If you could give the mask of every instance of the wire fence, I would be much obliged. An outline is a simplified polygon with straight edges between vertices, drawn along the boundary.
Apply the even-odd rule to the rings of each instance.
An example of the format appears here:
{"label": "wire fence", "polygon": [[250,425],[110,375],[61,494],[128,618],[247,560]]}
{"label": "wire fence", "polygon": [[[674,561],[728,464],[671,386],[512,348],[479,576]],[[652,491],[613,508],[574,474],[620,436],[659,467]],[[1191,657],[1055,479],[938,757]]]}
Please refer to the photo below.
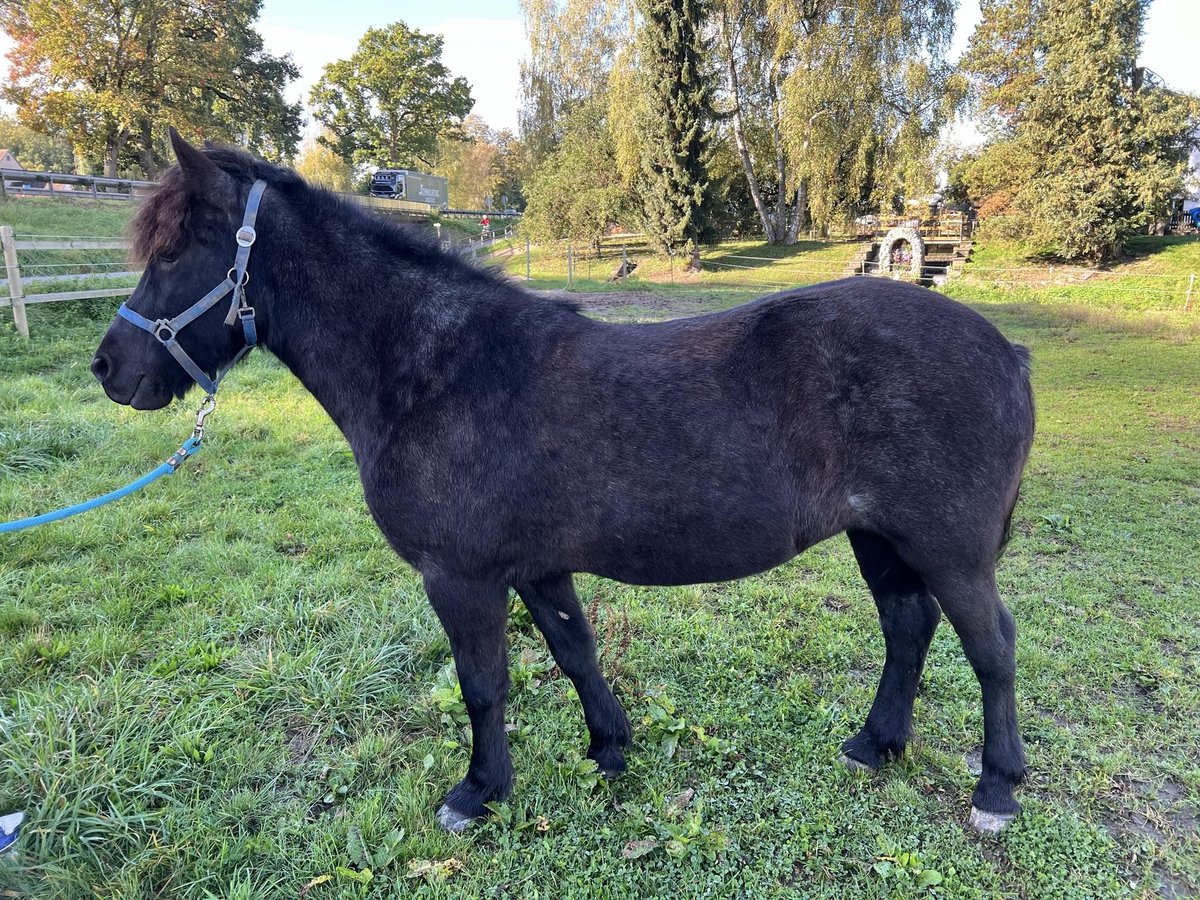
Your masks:
{"label": "wire fence", "polygon": [[[888,277],[914,280],[931,287],[943,287],[951,283],[1017,293],[1030,290],[1048,298],[1137,309],[1190,310],[1200,303],[1195,272],[1149,273],[1058,265],[989,266],[975,264],[962,257],[925,264],[917,275],[906,266],[895,268],[875,261],[858,261],[846,253],[848,242],[834,241],[808,243],[802,252],[788,247],[769,254],[749,252],[706,252],[699,272],[691,272],[686,259],[656,255],[642,243],[587,245],[563,242],[531,246],[522,241],[489,259],[513,275],[544,283],[560,282],[561,289],[577,291],[680,289],[715,291],[778,290],[846,277]],[[620,236],[637,239],[638,235]]]}
{"label": "wire fence", "polygon": [[[706,254],[699,271],[693,271],[687,259],[653,254],[642,235],[621,234],[584,247],[568,242],[534,246],[510,225],[472,237],[442,241],[443,249],[515,276],[572,291],[672,290],[676,292],[769,292],[852,276],[901,277],[877,262],[854,262],[844,241],[808,242],[802,251],[782,247],[766,253],[713,251]],[[9,226],[0,227],[6,272],[0,280],[0,307],[10,307],[19,333],[28,337],[26,304],[129,296],[141,273],[128,265],[128,241],[113,237],[61,235],[15,235]],[[1012,292],[1031,291],[1056,299],[1137,309],[1191,309],[1200,303],[1195,272],[1173,274],[1111,271],[1077,266],[990,266],[958,261],[921,269],[921,281],[935,285],[950,282]]]}

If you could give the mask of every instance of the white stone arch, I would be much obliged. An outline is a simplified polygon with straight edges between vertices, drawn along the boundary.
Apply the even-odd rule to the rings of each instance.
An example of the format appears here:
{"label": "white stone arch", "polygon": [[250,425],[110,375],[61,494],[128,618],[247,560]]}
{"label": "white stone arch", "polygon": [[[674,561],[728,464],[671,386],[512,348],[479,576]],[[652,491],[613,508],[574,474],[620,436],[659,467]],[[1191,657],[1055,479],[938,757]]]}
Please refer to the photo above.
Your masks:
{"label": "white stone arch", "polygon": [[918,278],[921,276],[925,257],[925,245],[918,229],[913,227],[899,227],[890,230],[885,236],[880,246],[878,256],[879,274],[892,274],[892,252],[896,245],[902,241],[907,241],[912,249],[912,260],[910,270],[911,275]]}

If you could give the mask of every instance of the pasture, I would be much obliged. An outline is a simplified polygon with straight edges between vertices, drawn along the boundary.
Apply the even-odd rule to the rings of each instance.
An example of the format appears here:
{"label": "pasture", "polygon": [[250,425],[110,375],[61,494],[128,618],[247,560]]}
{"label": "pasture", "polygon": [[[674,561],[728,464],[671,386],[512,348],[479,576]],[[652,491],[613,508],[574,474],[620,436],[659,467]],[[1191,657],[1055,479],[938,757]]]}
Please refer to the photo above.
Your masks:
{"label": "pasture", "polygon": [[[578,585],[601,642],[602,664],[635,727],[629,772],[608,785],[582,757],[587,738],[578,706],[519,602],[510,621],[511,735],[517,778],[513,801],[461,838],[439,831],[432,813],[467,763],[466,718],[443,635],[413,572],[392,554],[368,517],[351,455],[338,432],[282,365],[256,353],[227,381],[205,450],[185,469],[133,499],[69,522],[0,538],[0,809],[30,813],[18,853],[0,857],[0,888],[39,897],[658,897],[1185,897],[1200,889],[1200,584],[1195,560],[1200,539],[1200,314],[1151,313],[1088,287],[1003,290],[969,278],[949,288],[1033,351],[1040,429],[999,579],[1019,627],[1017,701],[1031,766],[1021,818],[997,839],[964,828],[982,728],[977,683],[949,626],[938,629],[916,706],[916,744],[881,774],[850,773],[836,762],[839,745],[865,717],[884,656],[874,609],[844,537],[825,543],[781,568],[741,582],[670,589],[634,588],[583,576]],[[0,520],[41,511],[103,492],[157,464],[191,429],[188,410],[136,413],[108,402],[87,367],[117,302],[30,306],[31,343],[0,319]],[[599,297],[597,315],[654,318],[731,305],[757,294],[712,276]],[[1131,264],[1200,268],[1200,242],[1176,242]]]}

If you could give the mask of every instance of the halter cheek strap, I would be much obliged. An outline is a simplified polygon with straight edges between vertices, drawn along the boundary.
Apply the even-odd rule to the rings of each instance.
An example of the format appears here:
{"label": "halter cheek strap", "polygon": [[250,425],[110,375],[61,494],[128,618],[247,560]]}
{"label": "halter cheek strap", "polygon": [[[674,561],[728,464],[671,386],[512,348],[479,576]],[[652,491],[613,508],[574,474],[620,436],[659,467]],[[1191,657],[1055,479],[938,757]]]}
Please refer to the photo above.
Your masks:
{"label": "halter cheek strap", "polygon": [[[258,343],[254,309],[246,300],[244,289],[249,280],[247,268],[251,249],[256,239],[255,223],[262,197],[268,184],[258,179],[251,188],[247,201],[242,225],[236,233],[237,250],[234,264],[224,280],[183,312],[171,319],[150,320],[123,304],[118,310],[119,316],[155,337],[198,385],[210,395],[216,394],[220,382],[228,371]],[[231,301],[225,324],[232,327],[237,320],[241,322],[245,344],[226,368],[213,379],[187,354],[177,340],[178,333],[231,293]]]}

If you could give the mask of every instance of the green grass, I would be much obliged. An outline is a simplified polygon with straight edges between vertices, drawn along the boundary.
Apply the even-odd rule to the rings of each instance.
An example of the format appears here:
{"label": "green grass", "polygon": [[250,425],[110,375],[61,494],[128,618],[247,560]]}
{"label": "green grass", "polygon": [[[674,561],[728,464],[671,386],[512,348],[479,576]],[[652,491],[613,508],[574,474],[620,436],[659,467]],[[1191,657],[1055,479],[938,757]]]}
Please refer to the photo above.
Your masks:
{"label": "green grass", "polygon": [[[613,239],[605,244],[600,258],[586,246],[570,245],[574,278],[571,289],[586,292],[609,290],[644,290],[665,291],[678,295],[689,292],[736,291],[754,290],[761,294],[796,284],[806,284],[840,277],[858,244],[847,242],[803,241],[788,247],[768,246],[753,240],[734,241],[702,249],[703,272],[687,272],[684,260],[672,259],[654,253],[642,243],[627,247],[628,258],[638,266],[625,281],[612,280],[622,261],[622,245]],[[534,246],[530,253],[531,285],[539,289],[559,289],[567,287],[569,270],[567,242]],[[510,243],[501,242],[491,260],[510,275],[524,279],[526,271],[525,241],[518,239]]]}
{"label": "green grass", "polygon": [[0,224],[12,226],[16,235],[57,235],[111,237],[121,236],[138,205],[132,202],[115,200],[99,201],[42,197],[13,199],[0,203]]}
{"label": "green grass", "polygon": [[[1200,687],[1200,613],[1195,558],[1200,529],[1199,317],[1093,305],[1034,288],[1000,289],[960,281],[950,288],[1034,351],[1040,429],[1000,581],[1020,626],[1018,704],[1032,769],[1019,822],[999,838],[981,838],[964,827],[973,780],[964,757],[981,742],[979,688],[949,627],[938,630],[916,709],[917,742],[905,758],[878,775],[851,774],[835,763],[839,742],[858,727],[868,708],[884,652],[872,604],[844,539],[833,540],[771,572],[735,583],[670,589],[634,588],[581,576],[580,593],[594,608],[604,665],[636,727],[629,772],[609,787],[580,760],[587,740],[577,702],[524,613],[511,620],[516,793],[497,817],[460,838],[440,833],[431,813],[466,766],[468,747],[446,642],[412,571],[391,553],[369,519],[346,443],[288,372],[257,353],[227,382],[206,449],[183,471],[125,502],[65,523],[0,538],[0,812],[24,808],[30,815],[17,856],[0,857],[0,884],[39,897],[295,897],[315,881],[306,897],[762,897],[1052,897],[1186,896],[1200,889]],[[160,461],[190,429],[190,407],[142,414],[109,404],[88,375],[88,360],[117,302],[30,306],[31,342],[23,343],[0,316],[0,521],[56,507],[122,485]],[[668,316],[676,304],[722,307],[757,291],[718,289],[715,276],[704,292],[661,291],[664,307],[615,310],[619,317]]]}
{"label": "green grass", "polygon": [[[1051,266],[1028,257],[1028,248],[1018,243],[998,241],[978,244],[961,281],[967,285],[1016,289],[1035,289],[1043,299],[1082,303],[1092,307],[1124,312],[1143,310],[1181,310],[1186,302],[1190,276],[1200,276],[1200,236],[1151,237],[1139,236],[1131,239],[1123,257],[1111,264],[1098,269],[1079,266]],[[1200,284],[1196,284],[1192,298],[1192,309],[1200,308]]]}

